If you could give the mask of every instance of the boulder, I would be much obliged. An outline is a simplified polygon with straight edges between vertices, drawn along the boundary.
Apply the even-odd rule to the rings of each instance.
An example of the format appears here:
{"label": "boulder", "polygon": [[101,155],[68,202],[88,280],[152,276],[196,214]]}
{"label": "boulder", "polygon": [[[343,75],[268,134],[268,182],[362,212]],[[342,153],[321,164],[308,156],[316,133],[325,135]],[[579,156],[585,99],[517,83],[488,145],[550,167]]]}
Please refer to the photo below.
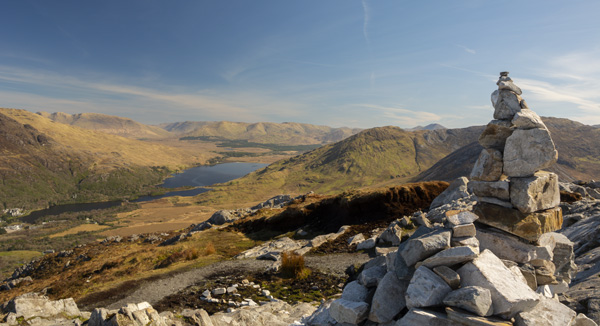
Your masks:
{"label": "boulder", "polygon": [[558,177],[555,173],[540,171],[534,174],[534,176],[521,178],[517,177],[511,178],[510,185],[510,200],[513,206],[518,209],[523,213],[531,213],[537,211],[544,210],[556,207],[560,204],[560,193],[558,183]]}
{"label": "boulder", "polygon": [[570,309],[559,301],[542,296],[540,296],[540,302],[531,310],[518,313],[515,317],[515,326],[536,326],[540,325],[549,326],[568,326],[576,319],[576,312]]}
{"label": "boulder", "polygon": [[472,260],[476,258],[479,253],[479,250],[468,246],[463,246],[461,247],[453,247],[443,250],[428,258],[423,261],[421,265],[430,268],[443,265],[450,266],[467,262]]}
{"label": "boulder", "polygon": [[231,213],[233,212],[229,210],[220,210],[216,212],[208,219],[209,223],[213,225],[220,225],[231,222],[237,219],[238,217]]}
{"label": "boulder", "polygon": [[512,124],[515,128],[520,129],[525,129],[523,130],[539,128],[545,129],[546,127],[542,120],[534,111],[530,110],[522,110],[516,113],[512,120]]}
{"label": "boulder", "polygon": [[477,258],[461,267],[457,271],[461,278],[461,286],[480,286],[491,291],[493,310],[495,314],[500,314],[511,317],[520,312],[532,309],[539,301],[538,295],[524,282],[507,268],[498,257],[488,250],[484,250]]}
{"label": "boulder", "polygon": [[443,303],[448,306],[464,309],[479,316],[490,316],[493,314],[491,293],[488,289],[476,286],[465,286],[465,287],[452,291],[444,298]]}
{"label": "boulder", "polygon": [[460,177],[451,182],[448,188],[438,195],[432,202],[429,209],[432,209],[443,205],[458,199],[460,198],[469,197],[468,184],[469,180],[465,177]]}
{"label": "boulder", "polygon": [[443,279],[426,267],[422,266],[417,268],[410,282],[406,291],[406,306],[410,309],[416,307],[427,307],[441,305],[445,296],[453,290],[450,287]]}
{"label": "boulder", "polygon": [[474,208],[474,213],[479,216],[478,222],[486,224],[515,235],[529,241],[537,241],[543,233],[555,231],[561,229],[563,220],[562,217],[562,210],[558,207],[536,212],[525,214],[518,210],[487,203],[478,203]]}
{"label": "boulder", "polygon": [[315,312],[306,319],[306,325],[315,326],[330,326],[336,324],[336,320],[331,316],[330,311],[330,305],[335,300],[330,299],[319,306]]}
{"label": "boulder", "polygon": [[456,289],[459,288],[460,284],[460,277],[458,273],[457,273],[452,269],[447,266],[446,266],[440,265],[442,266],[437,266],[433,268],[433,272],[435,273],[443,279],[452,289]]}
{"label": "boulder", "polygon": [[196,324],[194,325],[207,326],[213,326],[213,324],[207,312],[203,309],[199,309],[193,310],[187,309],[181,312],[182,316],[191,320]]}
{"label": "boulder", "polygon": [[353,236],[348,239],[348,243],[350,246],[356,244],[357,244],[365,240],[364,235],[361,233],[359,233]]}
{"label": "boulder", "polygon": [[377,238],[376,237],[372,237],[370,238],[365,240],[357,244],[356,250],[368,250],[374,248],[376,245]]}
{"label": "boulder", "polygon": [[367,302],[369,295],[369,289],[361,284],[357,281],[352,281],[345,286],[343,290],[341,298],[349,301],[360,302]]}
{"label": "boulder", "polygon": [[394,267],[393,269],[396,273],[397,277],[401,280],[405,280],[410,281],[414,272],[414,265],[408,265],[402,255],[402,251],[406,248],[410,240],[415,239],[428,234],[435,231],[434,229],[427,227],[422,227],[418,228],[411,236],[407,241],[401,243],[396,252],[396,256],[394,260]]}
{"label": "boulder", "polygon": [[397,322],[394,326],[417,326],[421,325],[434,326],[463,326],[465,325],[452,321],[447,318],[446,314],[435,311],[415,308],[411,310],[399,320]]}
{"label": "boulder", "polygon": [[446,307],[445,310],[449,319],[452,321],[464,326],[513,326],[512,322],[507,321],[494,317],[485,317],[474,315],[462,310],[455,308]]}
{"label": "boulder", "polygon": [[565,235],[553,232],[549,232],[541,236],[540,240],[550,238],[549,241],[554,243],[553,256],[552,261],[556,268],[555,276],[559,280],[565,280],[568,284],[574,278],[577,272],[577,267],[574,261],[574,243],[569,240]]}
{"label": "boulder", "polygon": [[502,180],[498,181],[471,181],[470,184],[472,188],[474,194],[479,197],[492,197],[507,201],[510,200],[510,189],[511,183],[507,180]]}
{"label": "boulder", "polygon": [[81,313],[72,298],[56,300],[56,301],[51,300],[47,297],[36,293],[28,293],[16,297],[7,303],[4,309],[4,313],[13,313],[16,318],[22,317],[26,320],[35,317],[41,317],[45,318],[59,315],[76,316],[81,316]]}
{"label": "boulder", "polygon": [[471,224],[466,224],[454,226],[452,229],[453,230],[452,235],[453,238],[472,237],[476,236],[476,230],[475,226],[472,222]]}
{"label": "boulder", "polygon": [[413,265],[417,262],[434,254],[442,250],[450,247],[451,231],[444,229],[439,229],[416,238],[408,240],[405,246],[401,251],[400,253],[404,259],[405,263],[409,266]]}
{"label": "boulder", "polygon": [[372,300],[370,313],[368,319],[374,322],[381,323],[385,323],[391,321],[400,311],[406,307],[405,296],[408,285],[408,282],[399,280],[394,272],[388,272],[380,282]]}
{"label": "boulder", "polygon": [[329,310],[330,315],[339,323],[357,324],[365,320],[369,312],[369,304],[363,302],[359,302],[351,301],[343,299],[337,299],[331,303]]}
{"label": "boulder", "polygon": [[378,237],[378,242],[383,243],[390,244],[393,246],[397,246],[400,244],[402,236],[402,229],[398,224],[394,224],[390,226]]}
{"label": "boulder", "polygon": [[387,272],[386,266],[376,266],[362,271],[358,278],[358,282],[364,286],[369,288],[377,286],[382,278],[384,277]]}
{"label": "boulder", "polygon": [[506,120],[491,120],[486,127],[482,133],[479,138],[479,143],[486,149],[495,149],[503,152],[506,140],[512,133],[514,129],[511,129],[511,122]]}
{"label": "boulder", "polygon": [[488,181],[490,182],[499,180],[501,178],[503,171],[503,163],[504,165],[503,154],[499,150],[493,149],[483,149],[478,158],[471,172],[470,177],[472,180],[479,181]]}
{"label": "boulder", "polygon": [[481,227],[478,231],[476,236],[480,244],[480,248],[482,251],[486,249],[492,251],[497,257],[521,263],[527,263],[534,259],[543,259],[552,260],[552,249],[545,246],[536,246],[523,241],[518,237],[491,228],[485,229]]}
{"label": "boulder", "polygon": [[537,281],[535,268],[530,264],[524,264],[520,266],[519,267],[520,271],[529,287],[533,290],[537,290],[538,286],[538,282]]}
{"label": "boulder", "polygon": [[535,172],[549,167],[557,161],[558,155],[548,130],[540,128],[525,130],[515,130],[511,136],[507,139],[505,147],[503,160],[504,164],[503,172],[510,177],[526,177],[533,176]]}
{"label": "boulder", "polygon": [[495,106],[494,104],[495,111],[493,115],[494,119],[503,120],[512,120],[514,116],[517,112],[522,111],[521,102],[522,98],[518,95],[508,90],[498,90],[498,96]]}

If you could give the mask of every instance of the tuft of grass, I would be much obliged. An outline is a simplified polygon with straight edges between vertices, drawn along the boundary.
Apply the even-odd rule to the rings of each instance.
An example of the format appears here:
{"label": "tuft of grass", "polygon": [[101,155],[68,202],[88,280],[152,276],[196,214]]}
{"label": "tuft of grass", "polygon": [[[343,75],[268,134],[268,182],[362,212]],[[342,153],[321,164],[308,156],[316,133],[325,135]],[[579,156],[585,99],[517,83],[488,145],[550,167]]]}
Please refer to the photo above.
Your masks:
{"label": "tuft of grass", "polygon": [[206,256],[211,255],[216,253],[216,250],[212,241],[211,241],[207,243],[205,249],[204,248],[204,253]]}
{"label": "tuft of grass", "polygon": [[306,279],[311,273],[310,269],[306,268],[305,265],[304,257],[295,253],[291,252],[282,252],[282,262],[280,270],[282,276],[290,278],[301,279]]}

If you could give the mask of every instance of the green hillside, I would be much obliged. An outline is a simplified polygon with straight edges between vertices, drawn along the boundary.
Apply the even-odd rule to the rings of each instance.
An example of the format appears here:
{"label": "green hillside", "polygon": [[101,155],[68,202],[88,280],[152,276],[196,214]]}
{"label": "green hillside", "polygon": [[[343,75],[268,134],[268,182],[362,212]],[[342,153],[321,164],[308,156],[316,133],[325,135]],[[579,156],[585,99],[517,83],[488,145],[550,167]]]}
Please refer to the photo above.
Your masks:
{"label": "green hillside", "polygon": [[200,202],[218,202],[259,200],[269,196],[284,193],[302,194],[311,191],[323,194],[331,194],[350,189],[371,186],[390,180],[401,183],[409,180],[454,150],[466,145],[465,139],[471,139],[480,133],[481,128],[470,128],[446,130],[422,131],[409,132],[392,126],[365,130],[338,143],[327,145],[295,157],[276,162],[263,169],[254,172],[242,178],[214,187],[215,191],[203,194],[198,197]]}

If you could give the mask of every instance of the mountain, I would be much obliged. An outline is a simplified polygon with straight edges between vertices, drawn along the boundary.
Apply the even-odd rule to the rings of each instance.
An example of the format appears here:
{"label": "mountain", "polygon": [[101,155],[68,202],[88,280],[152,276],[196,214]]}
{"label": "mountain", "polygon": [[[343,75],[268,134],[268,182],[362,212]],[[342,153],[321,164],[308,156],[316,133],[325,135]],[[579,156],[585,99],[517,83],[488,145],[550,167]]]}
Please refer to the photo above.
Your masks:
{"label": "mountain", "polygon": [[428,130],[434,130],[443,129],[447,129],[447,128],[439,124],[433,123],[435,124],[430,124],[423,127],[424,126],[418,126],[413,128],[407,129],[405,130],[409,131]]}
{"label": "mountain", "polygon": [[137,193],[144,193],[145,186],[160,183],[169,171],[204,162],[210,157],[190,150],[179,149],[126,138],[55,122],[42,116],[24,110],[0,109],[0,199],[0,207],[9,208],[19,207],[32,208],[44,207],[55,203],[93,201],[127,197]]}
{"label": "mountain", "polygon": [[83,128],[121,136],[130,138],[141,139],[159,139],[173,137],[169,132],[159,127],[142,124],[131,119],[95,113],[90,113],[68,114],[60,112],[51,113],[45,112],[37,112],[37,114],[44,117],[59,123],[66,124]]}
{"label": "mountain", "polygon": [[[558,174],[560,179],[566,181],[600,179],[600,129],[564,118],[542,117],[543,121],[549,129],[559,155],[558,161],[549,170]],[[419,175],[415,180],[419,181],[432,180],[442,180],[449,181],[461,176],[468,176],[482,149],[477,141],[478,137],[471,139],[471,143],[447,156]]]}
{"label": "mountain", "polygon": [[446,129],[409,132],[397,127],[388,126],[365,130],[342,141],[324,146],[295,157],[279,161],[246,176],[223,185],[212,187],[216,190],[200,196],[200,201],[215,201],[220,202],[253,198],[257,200],[265,197],[282,193],[304,193],[310,191],[327,194],[355,188],[378,185],[390,180],[397,184],[409,180],[431,166],[445,156],[467,144],[480,135],[484,127],[472,127],[460,129]]}
{"label": "mountain", "polygon": [[164,129],[181,137],[191,138],[196,137],[203,140],[245,140],[249,142],[260,143],[295,145],[307,145],[333,143],[339,141],[359,132],[362,129],[342,128],[335,128],[324,126],[287,122],[281,123],[260,122],[256,123],[249,123],[222,121],[214,122],[197,122],[187,121],[159,125]]}

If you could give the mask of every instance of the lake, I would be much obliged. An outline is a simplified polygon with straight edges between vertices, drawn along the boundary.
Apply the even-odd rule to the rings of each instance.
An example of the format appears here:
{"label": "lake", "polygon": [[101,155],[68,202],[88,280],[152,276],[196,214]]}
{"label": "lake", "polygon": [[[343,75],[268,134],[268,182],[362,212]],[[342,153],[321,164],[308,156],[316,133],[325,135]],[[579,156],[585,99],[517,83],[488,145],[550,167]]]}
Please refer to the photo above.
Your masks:
{"label": "lake", "polygon": [[[193,187],[204,187],[233,180],[266,166],[268,164],[256,163],[225,163],[211,166],[200,166],[188,169],[181,173],[175,174],[165,180],[161,187],[166,188],[174,188],[190,186]],[[58,205],[45,209],[35,211],[26,216],[20,218],[21,222],[33,223],[40,218],[51,215],[56,215],[67,212],[78,212],[89,211],[99,209],[104,209],[120,205],[121,201],[111,201],[109,202],[83,203]],[[210,190],[206,188],[196,188],[185,190],[168,192],[162,195],[152,196],[142,196],[132,202],[143,202],[173,196],[194,196]]]}

